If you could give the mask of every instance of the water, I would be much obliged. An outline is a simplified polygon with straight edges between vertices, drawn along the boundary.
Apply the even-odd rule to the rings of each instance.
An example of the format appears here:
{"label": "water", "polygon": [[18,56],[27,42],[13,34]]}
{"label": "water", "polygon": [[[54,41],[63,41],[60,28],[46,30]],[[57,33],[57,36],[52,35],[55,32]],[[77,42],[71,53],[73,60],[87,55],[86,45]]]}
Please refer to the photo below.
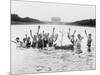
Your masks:
{"label": "water", "polygon": [[[11,51],[12,49],[11,56],[12,56],[11,59],[12,59],[11,63],[12,67],[11,66],[12,72],[13,74],[26,73],[32,73],[47,72],[64,71],[82,70],[87,70],[94,69],[96,68],[93,68],[94,65],[95,67],[95,60],[92,61],[93,63],[92,62],[92,68],[90,68],[91,66],[86,64],[86,62],[87,58],[84,58],[80,59],[76,56],[72,56],[70,53],[70,52],[60,50],[58,51],[53,50],[55,51],[53,53],[49,55],[45,54],[42,52],[38,52],[38,50],[36,49],[26,49],[16,48],[16,45],[13,43],[11,43]],[[88,27],[71,26],[70,25],[64,26],[66,25],[39,25],[41,26],[40,31],[41,34],[43,30],[46,32],[52,33],[52,28],[55,27],[55,33],[58,33],[58,37],[57,42],[56,40],[57,45],[61,45],[61,35],[60,31],[63,31],[65,33],[63,39],[63,45],[67,45],[71,43],[70,42],[68,38],[67,37],[67,33],[69,28],[71,28],[71,35],[75,30],[77,31],[75,35],[76,37],[74,38],[77,38],[77,34],[81,34],[84,38],[82,41],[82,49],[84,53],[87,50],[87,48],[86,44],[87,39],[84,32],[85,28],[87,31],[87,33],[92,33],[92,37],[93,41],[92,44],[92,48],[95,55],[95,29],[96,28]],[[15,40],[16,37],[20,37],[21,39],[22,40],[26,33],[29,37],[30,35],[30,28],[33,32],[34,35],[37,31],[38,25],[14,25],[12,26],[11,27],[11,40]],[[86,54],[83,54],[83,55],[84,56]],[[95,59],[95,56],[93,58]],[[78,61],[80,62],[77,62]]]}

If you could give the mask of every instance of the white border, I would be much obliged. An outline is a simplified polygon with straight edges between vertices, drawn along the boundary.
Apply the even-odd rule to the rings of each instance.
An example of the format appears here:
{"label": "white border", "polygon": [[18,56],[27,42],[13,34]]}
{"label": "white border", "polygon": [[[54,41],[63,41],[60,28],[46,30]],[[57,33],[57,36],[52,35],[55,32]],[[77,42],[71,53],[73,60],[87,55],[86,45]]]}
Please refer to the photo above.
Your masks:
{"label": "white border", "polygon": [[[0,30],[0,36],[1,34],[0,39],[0,51],[1,49],[0,54],[0,60],[1,58],[0,63],[0,75],[6,75],[10,74],[8,73],[10,70],[10,39],[9,41],[10,37],[10,0],[0,0],[0,10],[1,8],[0,13],[0,27],[1,25]],[[99,59],[100,55],[99,45],[100,37],[100,28],[99,30],[100,26],[100,20],[99,22],[100,18],[100,4],[99,0],[25,0],[28,1],[36,1],[51,2],[66,3],[79,4],[83,4],[96,5],[96,10],[97,8],[96,13],[97,24],[96,29],[96,40],[97,40],[96,44],[97,60],[97,70],[84,71],[64,72],[48,73],[41,73],[41,75],[48,74],[48,75],[50,74],[55,75],[59,74],[66,75],[66,74],[75,75],[75,74],[80,75],[80,74],[82,75],[86,75],[84,74],[89,75],[87,74],[91,75],[89,74],[94,75],[100,75],[99,72],[100,74],[100,57]],[[32,73],[31,75],[33,75]]]}

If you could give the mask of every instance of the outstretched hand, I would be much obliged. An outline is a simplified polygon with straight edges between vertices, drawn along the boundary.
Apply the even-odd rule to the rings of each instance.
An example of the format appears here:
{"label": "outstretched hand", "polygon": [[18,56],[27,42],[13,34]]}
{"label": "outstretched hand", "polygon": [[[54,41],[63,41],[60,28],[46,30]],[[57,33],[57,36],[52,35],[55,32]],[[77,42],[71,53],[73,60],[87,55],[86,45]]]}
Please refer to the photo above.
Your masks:
{"label": "outstretched hand", "polygon": [[32,38],[32,30],[30,30],[30,35]]}
{"label": "outstretched hand", "polygon": [[85,29],[85,33],[87,36],[87,31]]}
{"label": "outstretched hand", "polygon": [[69,32],[71,30],[69,27]]}
{"label": "outstretched hand", "polygon": [[32,30],[30,30],[30,33],[32,33]]}
{"label": "outstretched hand", "polygon": [[55,28],[53,28],[53,30],[54,32]]}
{"label": "outstretched hand", "polygon": [[38,29],[40,29],[40,26],[38,26]]}
{"label": "outstretched hand", "polygon": [[86,29],[85,32],[86,34]]}
{"label": "outstretched hand", "polygon": [[27,34],[24,35],[27,36]]}
{"label": "outstretched hand", "polygon": [[76,32],[76,30],[74,30],[74,35]]}

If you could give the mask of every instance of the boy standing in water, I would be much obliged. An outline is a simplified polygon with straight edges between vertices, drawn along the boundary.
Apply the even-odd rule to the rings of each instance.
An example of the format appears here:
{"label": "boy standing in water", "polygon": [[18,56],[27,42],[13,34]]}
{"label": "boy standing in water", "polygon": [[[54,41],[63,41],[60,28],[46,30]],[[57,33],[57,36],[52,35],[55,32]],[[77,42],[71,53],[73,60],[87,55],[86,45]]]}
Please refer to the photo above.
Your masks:
{"label": "boy standing in water", "polygon": [[81,42],[83,38],[80,34],[77,35],[76,44],[76,50],[77,48],[76,53],[78,54],[82,53],[81,46]]}
{"label": "boy standing in water", "polygon": [[35,34],[34,37],[31,39],[33,39],[32,43],[32,47],[35,48],[36,48],[37,42],[37,36]]}
{"label": "boy standing in water", "polygon": [[69,27],[68,38],[72,44],[72,50],[74,50],[75,42],[75,37],[76,29],[72,35],[70,35],[70,31],[71,29]]}
{"label": "boy standing in water", "polygon": [[31,47],[31,44],[30,37],[27,36],[27,34],[25,35],[26,37],[26,47],[29,48]]}
{"label": "boy standing in water", "polygon": [[39,34],[38,37],[38,48],[41,49],[43,48],[43,43],[42,38],[42,34]]}
{"label": "boy standing in water", "polygon": [[21,42],[19,37],[16,37],[16,42],[15,42],[17,45],[17,47],[22,47],[22,42]]}
{"label": "boy standing in water", "polygon": [[88,35],[85,29],[85,33],[88,40],[87,41],[87,47],[88,47],[87,51],[90,53],[91,52],[91,48],[92,38],[92,34],[90,32]]}
{"label": "boy standing in water", "polygon": [[48,43],[49,33],[45,33],[43,37],[43,46],[44,48],[47,47]]}
{"label": "boy standing in water", "polygon": [[49,47],[52,47],[54,42],[54,36],[55,28],[53,28],[53,31],[49,39]]}
{"label": "boy standing in water", "polygon": [[32,46],[31,44],[32,48],[36,48],[37,40],[37,35],[32,35],[32,30],[30,30],[30,35],[32,38]]}
{"label": "boy standing in water", "polygon": [[22,47],[25,48],[26,48],[26,38],[23,38]]}

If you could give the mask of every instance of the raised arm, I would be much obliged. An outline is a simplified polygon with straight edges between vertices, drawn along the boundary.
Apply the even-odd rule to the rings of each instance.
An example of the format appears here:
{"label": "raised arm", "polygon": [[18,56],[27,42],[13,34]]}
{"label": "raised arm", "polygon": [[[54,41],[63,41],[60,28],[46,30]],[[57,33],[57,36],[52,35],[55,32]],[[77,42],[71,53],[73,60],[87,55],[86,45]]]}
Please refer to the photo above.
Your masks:
{"label": "raised arm", "polygon": [[81,36],[81,40],[85,38]]}
{"label": "raised arm", "polygon": [[43,35],[45,34],[43,30],[42,32],[42,40],[45,36]]}
{"label": "raised arm", "polygon": [[55,36],[54,43],[58,38],[58,34],[56,34]]}
{"label": "raised arm", "polygon": [[16,42],[11,40],[11,42],[15,43],[16,44],[18,43]]}
{"label": "raised arm", "polygon": [[52,35],[54,35],[55,29],[54,27],[53,30]]}
{"label": "raised arm", "polygon": [[85,33],[86,37],[88,37],[87,32],[85,29]]}
{"label": "raised arm", "polygon": [[75,29],[73,35],[75,35],[76,31]]}
{"label": "raised arm", "polygon": [[40,26],[38,26],[37,35],[39,34]]}
{"label": "raised arm", "polygon": [[27,34],[25,34],[26,40],[28,38]]}
{"label": "raised arm", "polygon": [[67,34],[69,40],[70,38],[70,27],[69,30]]}
{"label": "raised arm", "polygon": [[32,30],[30,30],[30,35],[33,39],[32,33]]}
{"label": "raised arm", "polygon": [[44,31],[43,32],[42,31],[43,37],[45,32]]}

